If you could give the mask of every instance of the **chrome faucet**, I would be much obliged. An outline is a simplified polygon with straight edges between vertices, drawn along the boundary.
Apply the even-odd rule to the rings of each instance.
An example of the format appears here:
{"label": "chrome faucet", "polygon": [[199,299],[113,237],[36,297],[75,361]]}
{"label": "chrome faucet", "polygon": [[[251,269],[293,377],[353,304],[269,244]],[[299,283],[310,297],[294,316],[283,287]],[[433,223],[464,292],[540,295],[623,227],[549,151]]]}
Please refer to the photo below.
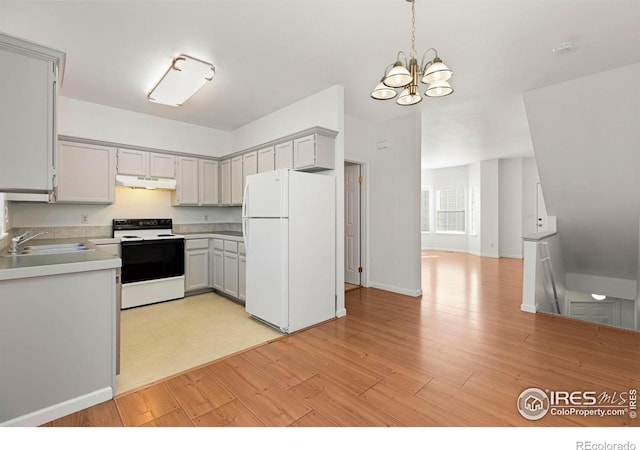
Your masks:
{"label": "chrome faucet", "polygon": [[30,233],[30,231],[27,231],[21,235],[12,238],[9,250],[8,249],[7,254],[15,255],[19,253],[18,246],[34,238],[44,234],[48,234],[48,232],[42,232],[31,236],[25,239],[22,239]]}

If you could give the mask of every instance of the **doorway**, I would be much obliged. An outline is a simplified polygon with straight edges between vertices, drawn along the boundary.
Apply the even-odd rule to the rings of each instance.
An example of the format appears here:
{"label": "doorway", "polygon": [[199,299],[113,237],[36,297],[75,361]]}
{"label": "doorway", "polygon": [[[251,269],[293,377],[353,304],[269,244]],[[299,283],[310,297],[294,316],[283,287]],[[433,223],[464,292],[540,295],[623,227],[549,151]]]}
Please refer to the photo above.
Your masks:
{"label": "doorway", "polygon": [[362,187],[363,180],[362,171],[362,165],[355,163],[345,162],[344,180],[345,182],[345,197],[344,201],[345,209],[345,240],[344,244],[345,252],[345,288],[346,290],[361,286],[363,269],[362,264]]}

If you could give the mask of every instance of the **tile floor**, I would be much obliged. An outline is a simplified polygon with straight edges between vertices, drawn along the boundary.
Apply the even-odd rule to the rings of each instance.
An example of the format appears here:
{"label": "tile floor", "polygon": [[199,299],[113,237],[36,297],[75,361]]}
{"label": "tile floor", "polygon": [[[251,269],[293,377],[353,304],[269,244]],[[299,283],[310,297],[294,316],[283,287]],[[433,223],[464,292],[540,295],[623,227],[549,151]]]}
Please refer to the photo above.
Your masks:
{"label": "tile floor", "polygon": [[259,344],[283,336],[283,334],[249,317],[243,306],[213,293],[206,293],[178,300],[124,310],[121,315],[121,372],[116,378],[116,396],[129,391]]}

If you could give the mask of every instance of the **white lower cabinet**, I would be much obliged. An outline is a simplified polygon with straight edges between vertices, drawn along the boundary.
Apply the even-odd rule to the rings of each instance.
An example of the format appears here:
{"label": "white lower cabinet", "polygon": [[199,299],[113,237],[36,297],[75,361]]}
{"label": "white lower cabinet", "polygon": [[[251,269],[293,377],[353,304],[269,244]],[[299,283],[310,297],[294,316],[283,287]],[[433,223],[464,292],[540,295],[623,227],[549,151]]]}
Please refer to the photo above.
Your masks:
{"label": "white lower cabinet", "polygon": [[220,239],[213,239],[213,245],[211,251],[211,286],[218,291],[224,291],[224,241]]}
{"label": "white lower cabinet", "polygon": [[246,299],[246,254],[245,245],[241,242],[238,247],[238,298],[243,301],[247,300]]}
{"label": "white lower cabinet", "polygon": [[246,254],[243,243],[233,240],[228,240],[213,238],[210,253],[211,268],[210,269],[210,287],[229,296],[244,301],[245,299],[245,274]]}
{"label": "white lower cabinet", "polygon": [[204,239],[187,239],[185,242],[185,292],[209,288],[209,239]]}
{"label": "white lower cabinet", "polygon": [[224,241],[224,292],[229,295],[238,298],[238,263],[237,242],[233,241]]}

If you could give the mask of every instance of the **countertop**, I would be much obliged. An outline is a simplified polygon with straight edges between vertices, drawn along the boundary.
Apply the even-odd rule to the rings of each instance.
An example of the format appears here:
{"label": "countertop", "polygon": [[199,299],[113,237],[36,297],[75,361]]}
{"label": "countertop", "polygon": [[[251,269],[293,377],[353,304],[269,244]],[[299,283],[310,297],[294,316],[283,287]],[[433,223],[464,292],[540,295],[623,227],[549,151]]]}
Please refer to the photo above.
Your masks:
{"label": "countertop", "polygon": [[185,239],[199,239],[216,238],[241,242],[243,242],[243,233],[236,231],[217,231],[213,232],[184,233]]}
{"label": "countertop", "polygon": [[53,275],[116,268],[121,267],[121,259],[95,246],[90,239],[68,238],[64,239],[41,239],[28,242],[35,245],[63,244],[81,242],[94,250],[42,255],[24,255],[4,256],[8,247],[0,249],[0,281],[8,280]]}

